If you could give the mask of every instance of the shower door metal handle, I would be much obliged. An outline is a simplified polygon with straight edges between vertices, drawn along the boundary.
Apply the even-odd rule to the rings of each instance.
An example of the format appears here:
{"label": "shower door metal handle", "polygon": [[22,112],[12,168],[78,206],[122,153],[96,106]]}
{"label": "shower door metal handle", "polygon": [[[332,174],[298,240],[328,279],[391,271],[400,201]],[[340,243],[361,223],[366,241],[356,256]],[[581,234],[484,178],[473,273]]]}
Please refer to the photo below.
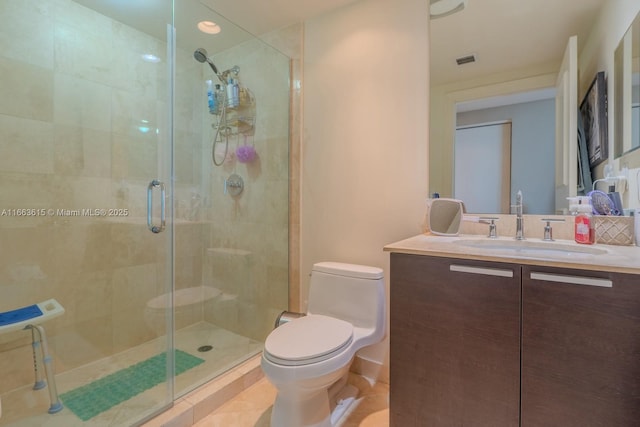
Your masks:
{"label": "shower door metal handle", "polygon": [[[152,232],[157,234],[164,231],[166,223],[165,216],[165,184],[157,180],[154,180],[149,183],[147,190],[147,221],[148,229]],[[160,225],[158,226],[153,224],[152,212],[153,208],[153,190],[156,186],[160,188],[161,200]]]}

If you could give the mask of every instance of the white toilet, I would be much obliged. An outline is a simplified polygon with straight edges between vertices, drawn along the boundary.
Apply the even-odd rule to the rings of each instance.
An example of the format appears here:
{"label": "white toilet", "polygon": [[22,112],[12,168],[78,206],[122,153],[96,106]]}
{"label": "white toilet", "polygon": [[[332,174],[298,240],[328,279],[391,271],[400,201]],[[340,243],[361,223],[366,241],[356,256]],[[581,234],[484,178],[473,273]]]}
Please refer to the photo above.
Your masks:
{"label": "white toilet", "polygon": [[332,427],[336,421],[335,413],[332,421],[332,405],[329,399],[334,399],[346,381],[350,365],[357,351],[366,346],[380,342],[385,335],[386,309],[383,269],[358,265],[330,262],[314,264],[311,275],[307,316],[287,322],[270,333],[266,340],[261,365],[266,377],[277,388],[277,396],[272,410],[271,425],[279,427]]}

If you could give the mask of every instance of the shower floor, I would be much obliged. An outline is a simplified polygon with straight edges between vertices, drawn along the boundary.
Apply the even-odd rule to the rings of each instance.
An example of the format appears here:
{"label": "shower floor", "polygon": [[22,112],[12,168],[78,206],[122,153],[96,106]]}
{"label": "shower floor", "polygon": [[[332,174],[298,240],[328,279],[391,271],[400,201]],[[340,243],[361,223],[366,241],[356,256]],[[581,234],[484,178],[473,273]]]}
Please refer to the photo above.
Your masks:
{"label": "shower floor", "polygon": [[[66,408],[56,414],[51,415],[47,413],[50,402],[47,388],[34,391],[31,385],[17,389],[2,395],[2,416],[0,420],[0,426],[23,427],[40,426],[44,427],[105,426],[127,426],[156,411],[167,401],[166,384],[160,384],[84,422]],[[205,360],[205,362],[177,376],[175,383],[176,394],[181,395],[199,386],[260,352],[262,348],[262,343],[231,332],[206,322],[200,322],[177,331],[174,338],[176,348]],[[88,383],[165,351],[166,338],[161,337],[126,351],[56,375],[58,392],[62,393]],[[211,350],[204,352],[197,351],[201,346],[212,346]]]}

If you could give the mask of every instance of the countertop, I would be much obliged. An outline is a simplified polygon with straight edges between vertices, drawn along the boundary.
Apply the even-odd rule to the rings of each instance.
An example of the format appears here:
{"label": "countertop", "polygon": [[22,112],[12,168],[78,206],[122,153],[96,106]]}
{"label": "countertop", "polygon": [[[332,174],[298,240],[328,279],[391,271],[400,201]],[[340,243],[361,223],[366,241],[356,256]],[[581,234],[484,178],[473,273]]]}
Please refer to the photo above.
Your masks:
{"label": "countertop", "polygon": [[[531,238],[526,240],[527,244],[556,246],[556,248],[567,247],[574,247],[578,250],[582,250],[585,246],[605,253],[594,254],[570,253],[554,256],[546,254],[519,254],[517,250],[500,248],[501,243],[513,245],[515,241],[512,237],[500,237],[496,239],[490,239],[484,235],[460,235],[456,237],[446,237],[425,233],[410,238],[386,245],[383,250],[388,252],[479,260],[558,267],[597,271],[605,271],[636,274],[640,274],[640,246],[623,246],[596,244],[592,245],[581,245],[569,240],[556,240],[552,242],[543,242],[538,238]],[[486,241],[491,240],[496,248],[472,246],[477,241]]]}

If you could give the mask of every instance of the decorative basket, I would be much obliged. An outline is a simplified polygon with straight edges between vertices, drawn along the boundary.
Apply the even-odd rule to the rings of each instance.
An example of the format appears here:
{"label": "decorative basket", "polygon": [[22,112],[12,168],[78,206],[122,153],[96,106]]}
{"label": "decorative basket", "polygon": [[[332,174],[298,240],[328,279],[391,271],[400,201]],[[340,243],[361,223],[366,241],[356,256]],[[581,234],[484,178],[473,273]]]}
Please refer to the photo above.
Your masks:
{"label": "decorative basket", "polygon": [[633,245],[634,241],[634,217],[612,216],[603,216],[597,215],[592,217],[595,222],[596,243],[616,245]]}

